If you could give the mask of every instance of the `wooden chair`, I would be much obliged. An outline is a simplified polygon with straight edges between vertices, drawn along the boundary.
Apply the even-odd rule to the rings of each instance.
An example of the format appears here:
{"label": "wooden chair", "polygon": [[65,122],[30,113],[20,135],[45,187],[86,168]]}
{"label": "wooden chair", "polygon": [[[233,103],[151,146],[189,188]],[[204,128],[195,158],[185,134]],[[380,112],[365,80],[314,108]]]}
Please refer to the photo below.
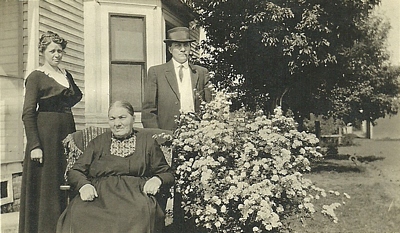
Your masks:
{"label": "wooden chair", "polygon": [[[77,159],[80,157],[90,141],[105,132],[110,131],[111,130],[107,128],[97,127],[92,126],[70,134],[62,141],[67,162],[66,169],[64,175],[65,184],[61,185],[59,189],[69,192],[67,196],[71,199],[77,195],[79,191],[71,189],[71,187],[68,183],[67,175],[68,171],[72,168]],[[172,195],[170,189],[162,189],[156,196],[162,208],[166,210],[167,199]],[[171,167],[172,158],[171,153],[171,149],[162,145],[161,148],[168,163]],[[156,135],[163,133],[168,134],[172,133],[169,131],[157,129],[148,129]],[[157,140],[160,145],[165,141],[161,138],[157,138]]]}
{"label": "wooden chair", "polygon": [[59,187],[60,189],[66,191],[68,195],[67,195],[70,200],[77,194],[77,190],[72,190],[70,185],[68,183],[67,175],[68,171],[72,168],[77,159],[82,155],[84,150],[87,146],[90,141],[101,134],[110,130],[106,128],[98,127],[91,126],[82,130],[69,134],[62,142],[64,149],[64,153],[66,157],[67,163],[66,169],[64,173],[64,179],[65,183]]}

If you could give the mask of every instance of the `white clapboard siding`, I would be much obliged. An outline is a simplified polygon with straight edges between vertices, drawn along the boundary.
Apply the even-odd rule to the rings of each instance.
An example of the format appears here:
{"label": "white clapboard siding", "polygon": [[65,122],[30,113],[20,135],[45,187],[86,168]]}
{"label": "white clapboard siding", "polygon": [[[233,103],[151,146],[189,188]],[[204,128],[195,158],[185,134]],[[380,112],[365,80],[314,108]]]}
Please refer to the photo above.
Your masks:
{"label": "white clapboard siding", "polygon": [[11,76],[18,77],[19,73],[19,61],[18,57],[19,47],[19,20],[19,5],[18,1],[0,1],[0,20],[0,26],[1,30],[0,37],[0,58],[1,70],[3,70],[5,75]]}
{"label": "white clapboard siding", "polygon": [[1,161],[4,162],[17,161],[22,160],[23,156],[23,130],[21,117],[22,115],[22,102],[23,78],[0,76],[0,85],[1,89],[0,100],[0,147]]}
{"label": "white clapboard siding", "polygon": [[20,55],[21,49],[20,44],[22,40],[20,40],[20,1],[0,1],[0,26],[1,30],[0,35],[0,156],[1,164],[5,163],[22,160],[23,156],[23,130],[21,117],[22,111],[22,99],[23,87],[22,72],[19,66],[21,60]]}
{"label": "white clapboard siding", "polygon": [[193,28],[191,23],[190,21],[188,26],[190,29],[190,38],[197,40],[193,42],[192,42],[191,46],[191,50],[190,52],[194,57],[199,58],[200,56],[199,44],[200,40],[200,30],[197,28]]}
{"label": "white clapboard siding", "polygon": [[200,36],[199,29],[191,29],[190,32],[190,38],[197,40],[191,43],[191,53],[194,57],[198,58],[200,57],[199,42]]}

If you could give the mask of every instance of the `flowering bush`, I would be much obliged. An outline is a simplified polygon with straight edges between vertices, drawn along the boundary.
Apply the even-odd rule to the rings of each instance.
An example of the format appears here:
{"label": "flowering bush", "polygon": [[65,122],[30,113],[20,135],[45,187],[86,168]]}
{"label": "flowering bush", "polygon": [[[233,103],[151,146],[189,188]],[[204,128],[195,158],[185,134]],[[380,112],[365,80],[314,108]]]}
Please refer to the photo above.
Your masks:
{"label": "flowering bush", "polygon": [[[289,216],[302,214],[307,215],[316,212],[312,201],[328,194],[322,189],[317,187],[308,179],[304,178],[302,173],[310,170],[310,161],[323,157],[317,150],[318,139],[312,134],[297,131],[295,120],[283,115],[281,109],[277,108],[273,116],[267,117],[261,112],[252,113],[242,110],[234,112],[229,111],[229,94],[217,92],[214,100],[209,103],[203,103],[200,114],[182,114],[178,120],[178,128],[175,132],[172,141],[176,156],[175,160],[177,180],[176,188],[182,195],[182,204],[187,217],[195,221],[196,225],[211,232],[262,232],[279,231],[287,228],[283,221]],[[329,215],[336,220],[333,210],[339,205],[335,204],[329,208],[325,208],[323,214]]]}

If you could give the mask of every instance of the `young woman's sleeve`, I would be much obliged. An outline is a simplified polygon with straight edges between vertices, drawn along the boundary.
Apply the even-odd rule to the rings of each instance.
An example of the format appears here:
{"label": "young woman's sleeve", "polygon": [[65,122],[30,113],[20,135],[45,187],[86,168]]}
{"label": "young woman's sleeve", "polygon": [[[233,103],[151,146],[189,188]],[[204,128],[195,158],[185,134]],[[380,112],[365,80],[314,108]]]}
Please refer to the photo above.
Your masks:
{"label": "young woman's sleeve", "polygon": [[26,87],[24,103],[23,109],[22,118],[24,124],[27,140],[27,151],[31,151],[37,148],[41,148],[41,145],[38,132],[37,121],[37,106],[39,98],[40,86],[40,76],[38,76],[33,73],[31,73],[27,78],[25,82],[25,87]]}

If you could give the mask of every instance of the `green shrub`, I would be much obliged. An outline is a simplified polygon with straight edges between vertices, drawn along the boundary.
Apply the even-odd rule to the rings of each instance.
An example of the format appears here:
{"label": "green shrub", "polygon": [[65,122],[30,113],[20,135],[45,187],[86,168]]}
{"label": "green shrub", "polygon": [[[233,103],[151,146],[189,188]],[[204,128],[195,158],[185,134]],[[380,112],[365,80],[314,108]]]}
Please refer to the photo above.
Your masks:
{"label": "green shrub", "polygon": [[[199,229],[204,229],[208,232],[272,232],[283,231],[289,229],[284,220],[291,216],[308,216],[316,212],[318,208],[313,204],[313,200],[326,196],[329,192],[315,186],[312,181],[303,177],[303,173],[310,171],[310,161],[322,159],[322,154],[317,151],[318,139],[312,134],[297,131],[297,127],[293,118],[283,116],[280,108],[276,108],[274,116],[266,117],[262,112],[249,112],[242,110],[231,113],[229,108],[230,104],[228,95],[218,91],[214,100],[207,104],[203,103],[201,114],[182,114],[178,120],[178,128],[174,133],[172,143],[176,157],[176,190],[182,194],[182,202],[186,220],[195,222]],[[334,212],[338,203],[321,207],[320,213],[331,217],[336,223],[337,219]]]}
{"label": "green shrub", "polygon": [[325,155],[330,158],[338,156],[338,148],[337,143],[328,143],[326,146],[326,150]]}
{"label": "green shrub", "polygon": [[344,134],[341,140],[341,144],[339,145],[344,146],[351,146],[355,145],[354,142],[354,140],[357,136],[354,134]]}

